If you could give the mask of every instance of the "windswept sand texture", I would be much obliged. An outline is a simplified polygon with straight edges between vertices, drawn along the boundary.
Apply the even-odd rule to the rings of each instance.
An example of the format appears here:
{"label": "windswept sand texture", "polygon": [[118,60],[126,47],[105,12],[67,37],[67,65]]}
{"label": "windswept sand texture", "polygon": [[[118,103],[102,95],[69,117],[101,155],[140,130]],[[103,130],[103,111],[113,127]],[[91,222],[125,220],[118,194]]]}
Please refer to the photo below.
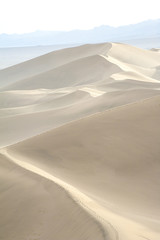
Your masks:
{"label": "windswept sand texture", "polygon": [[100,240],[160,240],[160,234],[160,134],[160,55],[158,50],[144,50],[120,43],[103,43],[105,44],[88,45],[56,51],[0,71],[0,203],[0,239],[7,240]]}

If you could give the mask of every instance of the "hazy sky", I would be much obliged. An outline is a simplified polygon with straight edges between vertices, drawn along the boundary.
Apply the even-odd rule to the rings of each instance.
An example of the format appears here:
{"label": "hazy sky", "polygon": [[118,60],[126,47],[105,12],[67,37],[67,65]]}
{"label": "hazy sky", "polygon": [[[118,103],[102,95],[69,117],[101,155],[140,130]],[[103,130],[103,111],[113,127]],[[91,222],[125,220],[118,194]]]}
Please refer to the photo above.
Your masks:
{"label": "hazy sky", "polygon": [[0,33],[20,33],[31,32],[37,30],[61,30],[84,29],[89,29],[97,26],[104,25],[118,26],[122,25],[126,25],[139,22],[150,19],[155,19],[160,18],[160,0],[0,0]]}

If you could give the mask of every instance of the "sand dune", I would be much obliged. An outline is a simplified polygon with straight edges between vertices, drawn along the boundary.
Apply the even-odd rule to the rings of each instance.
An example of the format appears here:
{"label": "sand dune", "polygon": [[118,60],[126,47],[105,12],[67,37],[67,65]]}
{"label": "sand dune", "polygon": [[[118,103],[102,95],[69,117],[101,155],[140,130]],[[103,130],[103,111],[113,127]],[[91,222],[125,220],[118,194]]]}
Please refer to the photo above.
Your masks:
{"label": "sand dune", "polygon": [[9,67],[23,62],[37,57],[43,55],[52,51],[55,51],[61,49],[77,46],[72,44],[70,44],[72,45],[51,45],[35,46],[17,47],[12,47],[0,48],[0,69],[8,68]]}
{"label": "sand dune", "polygon": [[[1,239],[18,239],[16,240],[25,239],[55,239],[59,240],[64,239],[93,239],[95,235],[97,239],[104,239],[106,232],[101,223],[93,216],[83,209],[70,195],[65,189],[54,182],[52,178],[50,179],[48,174],[43,175],[33,171],[26,171],[24,167],[19,167],[15,164],[7,160],[7,158],[1,157],[0,161],[1,165],[1,195],[0,199],[1,205],[1,213],[4,217],[0,219],[0,224],[3,227],[0,232]],[[17,178],[22,179],[17,185]],[[11,191],[7,191],[8,187]],[[9,222],[11,224],[5,224]],[[9,174],[10,178],[7,177]]]}
{"label": "sand dune", "polygon": [[64,49],[52,52],[42,56],[36,58],[16,65],[2,70],[0,72],[0,86],[5,86],[9,84],[22,79],[31,77],[38,74],[45,72],[70,62],[84,57],[91,56],[97,54],[97,52],[100,53],[106,51],[111,47],[111,44],[99,44],[95,45],[86,45],[78,47]]}
{"label": "sand dune", "polygon": [[[110,108],[129,103],[153,96],[159,94],[160,86],[159,80],[160,76],[159,66],[160,58],[159,54],[156,52],[138,49],[134,47],[122,44],[109,43],[105,44],[87,45],[53,52],[30,61],[11,67],[0,72],[0,82],[4,82],[8,76],[11,79],[6,82],[6,86],[1,88],[0,97],[0,128],[1,132],[0,141],[0,146],[3,147],[12,144],[62,125],[68,122],[106,110]],[[129,58],[128,62],[123,58],[126,54]],[[140,60],[136,64],[136,58]],[[1,78],[5,72],[5,78]],[[32,73],[33,77],[28,77]],[[148,67],[150,61],[152,64]]]}
{"label": "sand dune", "polygon": [[[93,200],[93,206],[97,206],[94,210],[97,215],[97,221],[100,217],[112,225],[117,229],[119,235],[124,239],[141,239],[141,236],[151,239],[158,239],[160,233],[158,229],[159,225],[159,170],[159,152],[160,137],[159,127],[160,114],[159,108],[160,96],[148,100],[122,107],[86,118],[31,139],[13,146],[9,147],[1,152],[12,161],[24,168],[41,175],[38,170],[43,171],[48,174],[62,180],[75,188]],[[92,200],[87,206],[86,199],[80,199],[86,207],[92,210]],[[132,230],[127,230],[124,224],[128,222]],[[72,187],[69,191],[66,186],[62,186],[72,194]],[[73,191],[73,196],[79,199],[79,195],[77,196]],[[102,224],[104,230],[108,227]],[[114,233],[108,228],[108,233]],[[70,208],[74,211],[72,204]],[[120,221],[124,219],[123,225]],[[100,239],[98,234],[96,238]],[[61,183],[56,182],[59,186]],[[112,239],[116,239],[114,235]],[[103,235],[101,239],[105,239]],[[148,187],[145,187],[146,183]]]}
{"label": "sand dune", "polygon": [[159,90],[131,90],[126,93],[125,91],[115,92],[108,93],[98,97],[92,97],[87,93],[83,91],[76,93],[78,98],[73,98],[74,102],[69,102],[70,94],[66,96],[59,99],[59,108],[57,100],[57,107],[55,106],[56,102],[53,98],[52,102],[45,102],[41,104],[36,104],[34,107],[33,105],[26,107],[3,109],[0,112],[0,130],[1,134],[0,139],[0,146],[3,147],[21,141],[25,139],[49,130],[63,125],[69,122],[100,112],[104,111],[107,109],[126,104],[150,97],[152,96],[159,95]]}
{"label": "sand dune", "polygon": [[105,80],[111,76],[112,74],[120,71],[120,68],[106,60],[98,55],[94,55],[89,57],[79,59],[69,63],[61,66],[57,68],[43,73],[30,78],[25,79],[18,81],[17,81],[10,85],[3,88],[3,90],[16,90],[44,88],[51,89],[55,89],[59,88],[79,85],[90,84],[94,84],[95,82]]}
{"label": "sand dune", "polygon": [[[36,87],[41,88],[55,88],[64,86],[68,86],[69,82],[74,79],[74,83],[78,84],[81,76],[81,81],[85,81],[87,77],[92,80],[93,70],[95,66],[96,68],[94,72],[97,75],[98,70],[102,74],[106,73],[106,65],[110,62],[113,65],[107,66],[107,68],[111,67],[110,75],[114,71],[116,72],[122,70],[126,71],[131,70],[135,73],[135,67],[139,67],[137,71],[147,76],[149,71],[152,72],[149,76],[154,74],[156,71],[156,67],[159,66],[160,60],[160,55],[156,52],[145,50],[140,49],[123,44],[109,43],[105,44],[87,45],[78,47],[56,51],[23,63],[14,66],[0,71],[0,81],[2,88],[4,85],[4,89],[19,89],[20,85],[24,89],[35,89]],[[103,56],[107,61],[106,63],[97,55]],[[139,68],[147,68],[141,72]],[[58,80],[59,85],[55,85]],[[108,76],[104,76],[105,78],[109,77],[109,73]],[[100,80],[103,78],[100,76]],[[76,80],[77,74],[78,78]],[[35,82],[37,83],[35,87]],[[32,81],[32,85],[30,84]]]}
{"label": "sand dune", "polygon": [[0,214],[4,217],[0,218],[0,239],[7,240],[64,240],[68,239],[79,240],[89,239],[96,240],[140,240],[145,239],[160,240],[160,213],[159,204],[160,194],[159,190],[160,182],[159,178],[160,170],[159,160],[160,156],[160,130],[159,126],[160,118],[160,55],[158,51],[152,50],[143,50],[125,44],[111,43],[88,45],[56,51],[0,71],[0,207]]}
{"label": "sand dune", "polygon": [[112,48],[110,48],[109,53],[108,51],[109,56],[128,64],[138,65],[138,66],[151,68],[156,66],[159,65],[160,58],[159,54],[156,53],[151,51],[137,48],[126,44],[112,43]]}

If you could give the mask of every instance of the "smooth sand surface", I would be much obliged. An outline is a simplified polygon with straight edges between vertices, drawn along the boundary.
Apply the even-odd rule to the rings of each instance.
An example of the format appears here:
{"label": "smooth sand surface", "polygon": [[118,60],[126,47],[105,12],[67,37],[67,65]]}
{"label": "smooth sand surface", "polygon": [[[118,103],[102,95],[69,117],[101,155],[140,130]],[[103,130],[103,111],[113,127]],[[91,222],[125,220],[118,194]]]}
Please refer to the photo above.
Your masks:
{"label": "smooth sand surface", "polygon": [[76,46],[76,44],[74,45],[49,45],[43,46],[45,45],[39,46],[35,46],[17,47],[8,47],[4,48],[0,47],[0,69],[4,69],[14,65],[37,57],[43,55],[52,51],[55,51],[61,49],[72,47]]}
{"label": "smooth sand surface", "polygon": [[160,127],[160,55],[158,51],[141,49],[120,43],[105,43],[101,44],[88,45],[56,51],[0,71],[0,211],[0,240],[89,240],[119,240],[160,240],[160,210],[159,206],[160,196]]}
{"label": "smooth sand surface", "polygon": [[112,46],[109,42],[108,44],[86,45],[78,47],[64,49],[52,52],[47,54],[28,61],[10,67],[2,70],[0,72],[0,87],[5,86],[19,80],[21,80],[25,78],[29,78],[34,76],[45,72],[73,61],[85,57],[94,55],[98,53],[104,52]]}
{"label": "smooth sand surface", "polygon": [[3,147],[23,140],[81,118],[121,105],[137,101],[159,94],[160,86],[160,69],[159,71],[160,56],[157,52],[139,49],[125,44],[109,43],[102,43],[104,44],[88,45],[55,51],[31,60],[0,71],[0,129],[1,133],[0,140],[0,146]]}

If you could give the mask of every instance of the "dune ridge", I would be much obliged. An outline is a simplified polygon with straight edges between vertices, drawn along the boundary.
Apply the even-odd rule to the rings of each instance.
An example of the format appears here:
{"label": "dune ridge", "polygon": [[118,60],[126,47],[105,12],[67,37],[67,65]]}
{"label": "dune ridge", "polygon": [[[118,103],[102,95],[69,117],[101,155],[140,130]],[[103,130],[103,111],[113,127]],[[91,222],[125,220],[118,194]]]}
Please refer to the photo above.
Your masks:
{"label": "dune ridge", "polygon": [[111,44],[109,43],[105,44],[85,45],[78,47],[69,48],[55,51],[27,61],[7,68],[0,71],[1,86],[5,86],[14,82],[15,81],[34,76],[35,75],[45,72],[75,60],[82,58],[86,56],[91,56],[98,52],[106,51],[110,48]]}
{"label": "dune ridge", "polygon": [[[7,149],[3,149],[0,153],[7,158],[20,167],[36,174],[53,182],[65,191],[70,198],[79,206],[80,206],[86,210],[93,217],[93,221],[97,224],[99,229],[102,233],[102,235],[103,239],[107,239],[110,235],[111,238],[117,238],[117,233],[113,226],[103,218],[98,215],[95,210],[96,204],[93,200],[85,195],[77,189],[58,178],[53,175],[49,174],[41,169],[32,165],[29,163],[20,161],[16,158],[15,158],[11,155],[8,154]],[[107,232],[105,228],[105,226],[107,228]]]}
{"label": "dune ridge", "polygon": [[[159,133],[157,130],[152,133],[151,139],[157,138],[157,141],[144,153],[143,152],[141,138],[148,136],[143,132],[150,131],[150,124],[154,124],[156,130],[159,123],[160,116],[156,117],[154,113],[159,114],[159,104],[160,98],[157,96],[146,100],[113,109],[100,113],[94,115],[62,127],[12,146],[5,149],[1,150],[1,154],[14,162],[24,168],[51,179],[58,184],[63,187],[78,199],[78,204],[82,203],[83,207],[87,208],[90,214],[96,211],[96,218],[101,222],[100,218],[104,219],[103,228],[107,230],[107,239],[142,239],[138,232],[141,227],[141,235],[145,230],[146,237],[152,236],[154,240],[159,238],[159,234],[156,229],[159,225],[157,207],[158,202],[153,204],[155,210],[152,216],[153,220],[151,221],[144,215],[144,211],[141,205],[141,212],[138,217],[135,210],[130,209],[130,213],[122,208],[127,208],[126,202],[124,206],[120,199],[121,205],[114,206],[115,203],[110,199],[112,206],[108,205],[108,196],[112,193],[114,197],[115,192],[103,187],[108,192],[107,195],[98,190],[99,185],[95,186],[93,179],[97,177],[96,182],[107,181],[106,174],[102,177],[102,168],[99,177],[95,175],[93,169],[89,169],[92,165],[90,161],[95,161],[98,157],[93,157],[95,153],[90,152],[90,146],[94,143],[93,147],[99,146],[94,141],[102,143],[101,148],[95,152],[99,154],[99,159],[101,162],[101,149],[104,151],[103,145],[108,145],[102,141],[106,133],[110,130],[114,134],[120,130],[122,134],[127,134],[130,139],[130,134],[122,130],[121,122],[125,128],[126,126],[124,122],[130,121],[130,125],[133,127],[132,134],[132,140],[128,141],[121,145],[113,136],[112,142],[107,143],[113,145],[117,149],[115,154],[119,154],[118,147],[121,151],[126,144],[135,144],[137,140],[133,135],[133,131],[137,133],[136,127],[140,130],[141,123],[144,126],[139,140],[141,144],[140,151],[144,154],[151,154],[150,149],[154,148],[153,162],[153,168],[149,170],[150,174],[157,168],[159,153]],[[135,152],[137,156],[135,162],[129,163],[128,156],[125,160],[127,164],[131,164],[132,169],[138,162],[138,158],[142,155]],[[63,165],[59,164],[56,159],[58,150],[59,157],[64,155]],[[116,181],[122,181],[121,176],[122,167],[119,163],[119,173]],[[77,145],[77,141],[82,143],[82,139],[88,139],[85,145]],[[141,183],[143,188],[143,179],[148,172],[147,170],[143,177],[139,179],[139,186]],[[125,230],[125,224],[129,224],[131,228],[129,232]],[[136,201],[140,202],[137,204],[144,204],[139,195]],[[89,151],[88,160],[83,152],[84,151]],[[113,167],[107,164],[111,169],[106,168],[104,171],[110,172]],[[83,190],[87,196],[79,193],[77,189]],[[76,165],[72,162],[77,154]],[[139,189],[135,186],[137,193],[135,194],[140,194]],[[128,212],[128,216],[123,217],[123,213]],[[151,114],[150,120],[145,116]],[[112,125],[105,124],[109,123],[112,118]],[[125,162],[123,163],[121,156],[121,164],[125,166]],[[114,131],[115,124],[119,127]],[[145,158],[143,157],[144,164],[147,164]],[[84,166],[81,161],[87,161]],[[130,186],[125,189],[130,192]],[[84,127],[91,130],[82,130]],[[146,144],[151,143],[145,139]],[[116,161],[113,166],[117,168]],[[116,230],[113,232],[112,224]],[[53,175],[58,173],[58,178]],[[135,174],[138,179],[140,174]],[[154,189],[150,188],[153,195]],[[105,225],[104,221],[111,224]],[[66,172],[71,168],[68,175]],[[128,152],[130,157],[130,146]],[[82,175],[79,170],[84,171]],[[154,195],[156,201],[158,196]],[[93,199],[87,198],[91,195]],[[104,125],[107,125],[104,132]],[[103,162],[108,161],[107,157]],[[74,187],[70,186],[71,181]],[[108,147],[107,154],[110,152]],[[62,149],[68,149],[67,152]],[[93,171],[93,175],[89,172]],[[93,181],[94,187],[91,185]],[[119,118],[118,123],[116,118]],[[144,118],[147,121],[143,122]],[[83,151],[80,150],[83,146]],[[154,176],[156,180],[155,171]],[[152,201],[154,199],[152,194]],[[70,133],[68,136],[67,131]],[[95,130],[93,131],[93,125]],[[60,144],[58,148],[57,144]],[[121,188],[122,194],[124,194]],[[120,206],[122,209],[118,209]],[[145,207],[145,213],[147,212]],[[118,238],[116,231],[118,232]],[[89,180],[91,177],[92,181]]]}
{"label": "dune ridge", "polygon": [[[159,81],[160,75],[159,69],[160,55],[156,52],[148,50],[144,50],[124,44],[110,43],[102,43],[104,44],[86,45],[52,52],[45,55],[0,71],[0,126],[1,133],[0,146],[3,147],[55,128],[73,120],[77,120],[91,114],[111,108],[115,106],[132,102],[159,94],[160,85]],[[126,93],[126,99],[123,97]]]}
{"label": "dune ridge", "polygon": [[[29,232],[27,225],[25,230],[23,227],[23,222],[21,225],[21,230],[17,236],[17,227],[19,230],[19,224],[18,227],[14,222],[13,232],[7,234],[9,239],[16,236],[17,239],[25,238],[27,237],[34,238],[49,237],[57,239],[63,239],[64,236],[70,239],[74,239],[78,237],[80,239],[84,239],[84,237],[88,239],[93,239],[95,233],[98,239],[106,239],[106,234],[109,235],[103,227],[101,221],[97,221],[93,213],[87,214],[88,210],[87,211],[83,211],[84,206],[81,202],[81,198],[79,197],[77,202],[71,193],[70,187],[66,187],[67,184],[62,184],[62,181],[58,180],[52,176],[37,168],[31,165],[27,164],[22,164],[12,158],[9,159],[13,161],[10,164],[12,168],[13,163],[21,167],[15,171],[19,176],[21,173],[23,178],[27,178],[34,182],[40,181],[42,186],[46,188],[47,187],[50,192],[51,196],[55,199],[55,203],[57,210],[52,205],[52,199],[44,200],[49,203],[49,208],[43,205],[43,201],[39,200],[40,203],[37,208],[38,208],[36,215],[29,212],[30,216],[29,217],[38,222],[38,225],[32,222],[32,225],[34,225],[34,232],[31,226],[29,226]],[[70,217],[69,219],[60,216],[56,218],[57,222],[55,226],[51,224],[48,224],[48,220],[50,221],[52,217],[52,221],[55,221],[53,216],[45,216],[49,219],[44,219],[41,215],[47,210],[48,215],[48,211],[52,210],[57,217],[60,212],[62,216],[65,214]],[[19,187],[23,196],[18,203],[20,205],[25,208],[25,204],[20,201],[27,199],[24,189],[26,184],[25,181],[22,185],[22,189]],[[7,238],[6,237],[6,225],[0,235],[3,238]],[[3,150],[1,153],[5,160],[8,161],[8,156]],[[46,224],[47,232],[38,228],[40,223],[41,228]],[[15,220],[12,214],[8,213],[6,218]],[[37,194],[35,194],[28,192],[29,197],[35,198]],[[46,193],[42,191],[43,197],[47,198]],[[10,201],[12,198],[14,202],[13,196],[10,196]],[[40,221],[36,219],[37,215],[40,219]],[[57,198],[63,199],[60,202]],[[4,220],[1,220],[1,224],[3,224]],[[80,220],[77,220],[77,214]],[[40,193],[41,193],[41,189],[38,188]],[[33,204],[33,212],[35,207]],[[63,228],[63,232],[59,229]],[[12,184],[7,182],[7,185]],[[26,216],[27,221],[28,220],[28,216]],[[1,164],[3,163],[1,158]],[[13,183],[15,180],[13,177]],[[24,176],[22,174],[24,171]],[[17,207],[15,205],[15,210]],[[48,231],[49,227],[51,229]],[[79,230],[77,234],[77,229]],[[112,228],[110,231],[112,232]],[[64,206],[63,208],[62,203]],[[85,223],[84,225],[83,220]]]}
{"label": "dune ridge", "polygon": [[140,240],[145,239],[160,240],[160,213],[159,204],[160,194],[159,190],[160,182],[159,178],[160,168],[160,130],[159,126],[160,118],[160,56],[158,51],[150,50],[144,50],[124,44],[116,43],[104,43],[102,44],[88,45],[56,51],[0,71],[0,203],[0,212],[4,217],[0,219],[0,238],[4,240],[52,240],[76,240],[102,240]]}

